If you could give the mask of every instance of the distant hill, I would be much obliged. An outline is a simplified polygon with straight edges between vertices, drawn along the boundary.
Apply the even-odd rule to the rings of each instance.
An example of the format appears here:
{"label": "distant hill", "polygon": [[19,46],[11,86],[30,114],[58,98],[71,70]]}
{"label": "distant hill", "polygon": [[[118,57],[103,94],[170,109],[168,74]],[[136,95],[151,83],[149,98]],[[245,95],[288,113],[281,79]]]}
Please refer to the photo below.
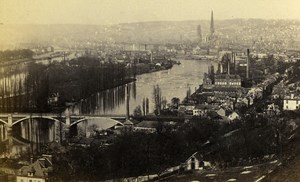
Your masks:
{"label": "distant hill", "polygon": [[[64,25],[46,25],[14,25],[0,24],[0,49],[23,47],[29,44],[47,44],[61,46],[66,46],[81,43],[91,43],[96,41],[119,42],[146,43],[168,43],[193,42],[197,40],[197,26],[200,24],[202,28],[203,37],[209,34],[210,21],[206,20],[192,20],[188,21],[164,21],[152,22],[126,23],[111,25],[72,25],[68,24]],[[296,44],[300,39],[300,21],[292,20],[274,20],[252,19],[233,19],[231,20],[215,20],[215,27],[218,37],[225,42],[252,43],[257,41],[266,42],[272,42],[281,41],[281,44]]]}

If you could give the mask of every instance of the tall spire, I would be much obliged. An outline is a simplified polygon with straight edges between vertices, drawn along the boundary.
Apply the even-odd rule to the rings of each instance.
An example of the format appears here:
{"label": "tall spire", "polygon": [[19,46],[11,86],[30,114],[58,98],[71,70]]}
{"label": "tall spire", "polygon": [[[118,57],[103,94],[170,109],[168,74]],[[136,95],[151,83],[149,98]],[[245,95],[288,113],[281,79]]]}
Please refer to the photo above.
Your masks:
{"label": "tall spire", "polygon": [[212,10],[211,13],[211,20],[210,31],[211,35],[213,35],[215,31],[214,25],[213,12]]}

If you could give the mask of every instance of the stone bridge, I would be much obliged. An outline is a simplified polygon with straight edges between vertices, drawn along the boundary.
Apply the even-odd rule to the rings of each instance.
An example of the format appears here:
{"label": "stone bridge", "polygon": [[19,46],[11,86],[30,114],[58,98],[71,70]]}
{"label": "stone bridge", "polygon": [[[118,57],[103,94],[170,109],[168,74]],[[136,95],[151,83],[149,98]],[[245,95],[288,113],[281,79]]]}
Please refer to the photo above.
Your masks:
{"label": "stone bridge", "polygon": [[68,129],[72,126],[76,125],[82,121],[86,121],[90,119],[112,119],[114,120],[121,125],[123,125],[122,123],[117,120],[124,120],[126,116],[124,115],[67,115],[63,114],[47,113],[0,113],[0,140],[4,140],[12,136],[12,132],[13,126],[24,121],[34,119],[43,119],[50,120],[56,122],[62,123],[65,127],[67,129]]}
{"label": "stone bridge", "polygon": [[72,126],[89,119],[104,118],[108,118],[112,119],[119,120],[125,119],[126,115],[64,115],[60,114],[44,113],[9,113],[3,114],[4,113],[0,114],[0,123],[2,123],[10,127],[11,127],[25,120],[40,118],[51,120],[63,123],[67,126]]}

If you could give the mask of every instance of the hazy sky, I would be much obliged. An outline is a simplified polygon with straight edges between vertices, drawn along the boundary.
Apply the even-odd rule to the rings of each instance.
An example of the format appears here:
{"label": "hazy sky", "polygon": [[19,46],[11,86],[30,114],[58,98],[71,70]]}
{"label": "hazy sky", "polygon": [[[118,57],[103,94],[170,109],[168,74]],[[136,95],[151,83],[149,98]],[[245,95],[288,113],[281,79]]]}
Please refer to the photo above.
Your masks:
{"label": "hazy sky", "polygon": [[210,10],[214,10],[215,19],[250,18],[279,19],[300,19],[300,0],[0,0],[0,23],[9,24],[96,24],[111,24],[127,22],[170,20],[189,20],[210,19]]}

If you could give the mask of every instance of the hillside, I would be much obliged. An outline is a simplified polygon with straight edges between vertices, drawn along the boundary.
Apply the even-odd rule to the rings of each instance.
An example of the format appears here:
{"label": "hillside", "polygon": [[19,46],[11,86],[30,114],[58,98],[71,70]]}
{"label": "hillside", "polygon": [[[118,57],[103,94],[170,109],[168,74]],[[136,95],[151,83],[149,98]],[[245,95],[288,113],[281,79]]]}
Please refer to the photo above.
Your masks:
{"label": "hillside", "polygon": [[[97,41],[116,42],[149,43],[166,43],[193,42],[197,40],[197,26],[201,24],[203,37],[209,34],[209,28],[210,22],[207,20],[192,20],[188,21],[168,21],[152,22],[126,23],[111,25],[54,25],[12,25],[0,24],[0,49],[13,48],[30,44],[45,44],[68,47],[78,42],[84,43]],[[218,36],[224,44],[230,43],[245,44],[259,42],[263,43],[274,42],[283,46],[294,46],[300,39],[300,21],[292,20],[274,20],[252,19],[233,19],[231,20],[215,20],[215,28]]]}

